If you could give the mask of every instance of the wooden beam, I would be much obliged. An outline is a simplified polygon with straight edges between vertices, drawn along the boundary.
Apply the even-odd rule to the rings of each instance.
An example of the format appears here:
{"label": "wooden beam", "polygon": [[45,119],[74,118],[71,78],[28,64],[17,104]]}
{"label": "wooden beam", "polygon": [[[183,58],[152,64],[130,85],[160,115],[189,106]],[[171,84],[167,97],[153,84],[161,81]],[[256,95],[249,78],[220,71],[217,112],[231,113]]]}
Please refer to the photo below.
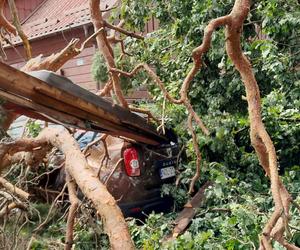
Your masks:
{"label": "wooden beam", "polygon": [[146,138],[134,133],[126,128],[125,127],[121,128],[117,127],[113,124],[108,129],[104,129],[102,121],[94,122],[89,125],[84,121],[72,116],[62,112],[52,109],[46,107],[32,102],[28,100],[23,98],[6,92],[0,89],[0,97],[1,97],[10,102],[19,105],[20,107],[27,108],[25,115],[37,119],[48,121],[62,125],[74,127],[86,130],[93,130],[99,132],[101,132],[115,136],[122,136],[136,140],[142,142],[153,145],[157,144],[157,142],[153,140]]}
{"label": "wooden beam", "polygon": [[[65,125],[66,124],[70,126],[79,127],[85,128],[86,127],[83,121],[80,120],[74,117],[67,114],[64,114],[58,111],[43,106],[32,102],[19,96],[14,95],[6,92],[0,89],[0,97],[10,102],[21,106],[29,109],[27,115],[30,115],[31,111],[35,117],[33,118],[36,118],[34,110],[35,111],[41,112],[41,113],[38,119],[42,120],[48,117],[49,116],[58,121],[65,121]],[[47,113],[47,116],[43,115]],[[51,118],[50,119],[51,122]]]}
{"label": "wooden beam", "polygon": [[213,182],[209,181],[207,181],[199,190],[194,196],[184,207],[184,208],[179,214],[175,220],[176,225],[174,229],[172,234],[172,238],[175,238],[180,234],[185,231],[187,227],[193,218],[196,214],[197,210],[203,202],[205,198],[205,190],[209,187],[213,185]]}
{"label": "wooden beam", "polygon": [[[63,123],[67,121],[79,127],[84,129],[101,131],[105,130],[109,134],[127,137],[134,140],[152,145],[156,145],[166,139],[158,134],[155,129],[151,126],[141,117],[127,110],[112,104],[102,98],[97,96],[90,92],[79,87],[71,82],[65,81],[61,82],[61,78],[54,79],[50,84],[4,64],[0,62],[0,89],[2,89],[2,94],[6,92],[6,98],[12,102],[44,114],[44,117],[52,117]],[[89,122],[92,126],[89,129],[85,124]],[[12,94],[8,99],[8,93]]]}

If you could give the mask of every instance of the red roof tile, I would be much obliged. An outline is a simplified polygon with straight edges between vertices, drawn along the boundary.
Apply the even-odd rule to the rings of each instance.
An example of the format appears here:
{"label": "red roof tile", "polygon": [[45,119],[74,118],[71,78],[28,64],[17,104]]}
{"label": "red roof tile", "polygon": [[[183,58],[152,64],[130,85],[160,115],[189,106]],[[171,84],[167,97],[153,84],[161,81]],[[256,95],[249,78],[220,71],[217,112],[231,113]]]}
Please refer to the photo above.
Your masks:
{"label": "red roof tile", "polygon": [[[22,26],[23,30],[30,40],[42,37],[61,31],[91,23],[88,0],[47,0],[41,5],[23,22]],[[119,0],[101,0],[101,9],[109,8],[116,4]],[[11,39],[14,44],[21,42],[20,37],[16,37]]]}

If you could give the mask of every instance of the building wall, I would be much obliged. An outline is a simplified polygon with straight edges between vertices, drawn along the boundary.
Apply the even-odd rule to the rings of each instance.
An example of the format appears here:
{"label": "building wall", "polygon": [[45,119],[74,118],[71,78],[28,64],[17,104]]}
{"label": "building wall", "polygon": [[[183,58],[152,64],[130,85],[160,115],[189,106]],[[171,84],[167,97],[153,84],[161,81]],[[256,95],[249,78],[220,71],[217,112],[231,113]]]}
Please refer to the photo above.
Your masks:
{"label": "building wall", "polygon": [[143,34],[145,35],[154,31],[158,29],[159,27],[159,21],[153,17],[146,23]]}
{"label": "building wall", "polygon": [[[18,12],[19,17],[21,22],[25,20],[43,1],[44,3],[44,0],[15,0],[15,2]],[[10,20],[11,20],[11,16],[10,13],[7,2],[4,9],[4,13],[6,17]]]}
{"label": "building wall", "polygon": [[[81,54],[67,62],[58,73],[70,78],[74,82],[87,89],[94,91],[96,90],[96,82],[92,78],[90,71],[92,62],[92,58],[96,51],[95,44],[89,43],[87,47]],[[32,41],[31,42],[33,57],[37,57],[41,54],[46,57],[61,50],[66,47],[66,46],[72,38],[80,38],[79,46],[85,39],[83,28],[78,28],[76,29],[70,30],[62,33],[58,33],[55,35],[41,39]],[[14,48],[7,48],[5,50],[8,60],[6,63],[12,66],[17,68],[21,68],[25,63],[24,56],[24,50],[22,46],[17,46]]]}
{"label": "building wall", "polygon": [[[97,92],[97,83],[93,79],[91,73],[91,69],[93,57],[97,50],[96,45],[96,40],[87,45],[87,49],[86,47],[81,54],[70,60],[56,73],[58,73],[67,77],[80,86],[93,92]],[[64,33],[60,32],[52,36],[32,41],[31,42],[32,49],[33,53],[33,57],[37,57],[41,54],[45,57],[58,52],[65,47],[72,38],[79,38],[80,40],[79,45],[86,39],[83,27],[80,28],[74,29],[63,32]],[[5,51],[8,59],[6,63],[16,68],[21,68],[25,63],[25,57],[24,50],[22,45],[11,48],[6,48]],[[127,97],[129,101],[133,101],[140,99],[149,98],[149,95],[145,88],[142,88],[131,93]],[[88,36],[92,34],[92,29],[88,29]]]}

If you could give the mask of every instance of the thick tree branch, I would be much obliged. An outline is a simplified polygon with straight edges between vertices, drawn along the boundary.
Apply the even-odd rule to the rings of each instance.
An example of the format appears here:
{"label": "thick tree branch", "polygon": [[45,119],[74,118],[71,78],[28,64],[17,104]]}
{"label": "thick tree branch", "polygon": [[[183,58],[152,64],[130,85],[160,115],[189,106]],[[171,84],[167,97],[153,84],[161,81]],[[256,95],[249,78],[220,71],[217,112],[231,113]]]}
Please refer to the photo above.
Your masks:
{"label": "thick tree branch", "polygon": [[[73,178],[85,196],[92,201],[99,214],[103,219],[105,229],[109,237],[112,249],[134,249],[132,241],[125,221],[121,211],[117,205],[115,200],[109,193],[104,185],[100,181],[88,165],[86,160],[74,138],[69,134],[67,130],[62,130],[51,128],[46,128],[39,134],[38,138],[27,140],[28,147],[24,143],[24,139],[14,143],[17,145],[23,145],[19,149],[30,151],[32,150],[32,145],[40,144],[39,146],[45,145],[45,143],[53,146],[59,149],[65,156],[65,164],[66,170]],[[4,146],[0,144],[0,149]]]}
{"label": "thick tree branch", "polygon": [[98,30],[84,41],[81,45],[80,48],[77,48],[78,42],[79,44],[79,39],[72,39],[66,47],[59,52],[51,55],[42,60],[42,55],[39,55],[39,56],[28,61],[24,67],[23,66],[21,70],[26,72],[31,71],[44,69],[52,71],[56,71],[61,68],[64,64],[81,53],[83,51],[87,44],[89,42],[96,37],[99,33],[103,31],[103,29],[101,28]]}
{"label": "thick tree branch", "polygon": [[21,199],[26,201],[28,200],[30,195],[26,192],[12,184],[6,180],[4,178],[0,177],[0,188],[1,186],[3,187],[10,193],[14,195],[15,195]]}
{"label": "thick tree branch", "polygon": [[206,27],[204,33],[202,44],[198,47],[194,49],[192,53],[192,57],[194,62],[194,64],[191,70],[190,70],[183,83],[180,92],[180,98],[177,102],[183,102],[189,97],[187,97],[190,84],[199,70],[201,69],[202,65],[202,56],[209,50],[211,43],[212,35],[215,30],[219,27],[227,24],[229,20],[229,16],[224,16],[226,17],[222,17],[212,20]]}
{"label": "thick tree branch", "polygon": [[248,104],[248,110],[250,122],[250,134],[251,142],[257,154],[261,164],[271,181],[271,189],[275,205],[274,211],[263,231],[261,238],[261,249],[272,249],[271,240],[273,236],[280,241],[278,242],[283,242],[283,234],[287,225],[289,216],[289,205],[291,200],[290,196],[283,185],[279,177],[277,169],[277,158],[275,149],[272,141],[266,130],[262,121],[261,114],[260,91],[253,72],[252,67],[248,59],[243,53],[241,46],[240,39],[243,24],[250,10],[251,0],[236,0],[233,8],[229,16],[229,21],[227,21],[226,32],[226,50],[228,55],[233,62],[236,68],[239,72],[246,89],[247,100]]}
{"label": "thick tree branch", "polygon": [[[107,39],[105,31],[103,30],[104,31],[100,32],[96,38],[98,46],[100,51],[103,55],[109,68],[116,68],[113,51]],[[99,8],[100,4],[100,0],[90,0],[89,3],[90,3],[90,7],[91,17],[95,30],[97,30],[105,27],[105,23]],[[112,80],[113,89],[118,100],[123,107],[128,108],[128,104],[122,92],[121,87],[119,75],[116,73],[112,72],[111,76]]]}
{"label": "thick tree branch", "polygon": [[[27,162],[28,163],[32,162],[37,159],[39,160],[39,161],[43,159],[48,149],[47,145],[48,144],[43,141],[38,141],[40,140],[33,141],[29,139],[24,138],[14,142],[1,143],[0,146],[0,173],[1,173],[3,169],[15,162],[17,162],[24,158]],[[17,153],[23,151],[29,152],[33,152],[35,153],[31,156],[27,155],[27,157],[22,153]]]}

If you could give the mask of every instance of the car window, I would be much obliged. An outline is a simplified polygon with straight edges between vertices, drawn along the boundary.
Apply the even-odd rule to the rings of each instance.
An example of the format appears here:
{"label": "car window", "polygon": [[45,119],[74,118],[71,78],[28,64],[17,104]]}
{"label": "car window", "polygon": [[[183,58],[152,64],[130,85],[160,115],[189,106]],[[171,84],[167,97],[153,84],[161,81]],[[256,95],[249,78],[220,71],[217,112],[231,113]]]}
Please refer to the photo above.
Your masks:
{"label": "car window", "polygon": [[88,144],[93,141],[100,136],[100,133],[89,131],[82,131],[80,132],[76,132],[74,136],[74,137],[78,142],[81,149],[85,148],[87,145]]}

